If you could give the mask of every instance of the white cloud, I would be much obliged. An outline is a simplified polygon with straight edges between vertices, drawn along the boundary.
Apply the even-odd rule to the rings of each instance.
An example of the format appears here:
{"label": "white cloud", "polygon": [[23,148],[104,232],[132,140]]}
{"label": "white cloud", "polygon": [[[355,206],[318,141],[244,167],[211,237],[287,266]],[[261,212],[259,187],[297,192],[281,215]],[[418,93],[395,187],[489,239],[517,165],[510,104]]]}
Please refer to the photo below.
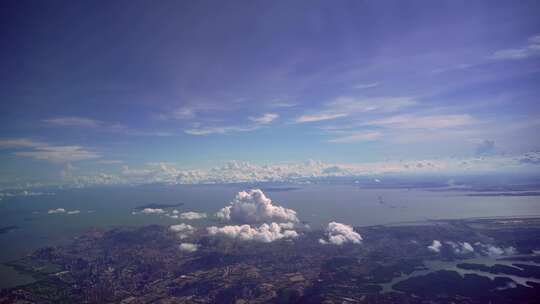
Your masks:
{"label": "white cloud", "polygon": [[496,51],[488,58],[495,60],[518,60],[525,59],[531,57],[540,55],[540,35],[536,35],[529,38],[527,44],[521,48],[505,49]]}
{"label": "white cloud", "polygon": [[60,117],[47,119],[43,121],[49,124],[59,126],[72,126],[79,127],[96,128],[100,127],[104,125],[104,123],[98,120],[87,118],[81,117],[71,116],[69,117]]}
{"label": "white cloud", "polygon": [[39,146],[41,147],[36,147],[34,151],[27,151],[15,152],[16,156],[28,157],[33,158],[39,160],[44,160],[56,163],[64,163],[100,158],[102,155],[96,152],[87,150],[80,146]]}
{"label": "white cloud", "polygon": [[231,220],[240,223],[256,223],[276,221],[281,222],[298,222],[298,219],[294,210],[285,208],[280,206],[273,205],[271,199],[267,198],[261,190],[257,189],[251,189],[253,190],[239,192],[229,206],[223,208],[215,215],[219,218],[225,220]]}
{"label": "white cloud", "polygon": [[94,185],[102,185],[125,184],[132,185],[156,183],[177,184],[216,184],[239,183],[268,182],[304,182],[311,179],[341,177],[369,176],[387,174],[462,173],[482,173],[501,172],[505,173],[522,172],[536,172],[540,163],[540,152],[529,152],[522,154],[499,154],[468,157],[457,157],[430,159],[402,160],[388,160],[375,162],[355,163],[326,163],[312,160],[303,162],[256,165],[248,162],[232,161],[220,166],[206,169],[182,169],[170,163],[154,163],[135,168],[124,166],[119,174],[106,174],[102,173],[88,176],[71,176],[63,181],[66,186],[73,186],[80,187]]}
{"label": "white cloud", "polygon": [[361,235],[354,231],[353,227],[345,224],[334,222],[330,222],[326,229],[327,240],[321,239],[318,241],[322,244],[327,244],[342,245],[346,243],[352,243],[357,244],[361,243],[362,239]]}
{"label": "white cloud", "polygon": [[44,160],[56,163],[65,163],[98,158],[102,157],[99,153],[92,151],[80,146],[62,146],[52,145],[45,142],[41,142],[23,138],[11,139],[0,140],[0,149],[16,149],[29,148],[31,151],[17,151],[14,153],[16,156],[33,158],[39,160]]}
{"label": "white cloud", "polygon": [[207,214],[205,213],[189,212],[185,212],[183,213],[182,213],[178,216],[182,219],[189,220],[193,220],[202,219],[207,217]]}
{"label": "white cloud", "polygon": [[189,243],[182,243],[179,245],[179,249],[182,251],[189,252],[193,252],[197,251],[199,246],[197,244]]}
{"label": "white cloud", "polygon": [[162,214],[166,212],[163,209],[159,208],[144,208],[144,209],[140,211],[140,213],[145,214]]}
{"label": "white cloud", "polygon": [[375,132],[356,132],[350,135],[339,137],[332,139],[328,140],[328,142],[333,143],[351,143],[368,141],[372,141],[377,139],[381,137],[383,133],[374,131]]}
{"label": "white cloud", "polygon": [[379,86],[379,84],[378,82],[375,82],[371,83],[364,83],[358,84],[354,86],[353,87],[353,88],[362,90],[365,89],[373,88]]}
{"label": "white cloud", "polygon": [[64,213],[67,211],[63,208],[55,208],[57,209],[52,209],[48,210],[48,214],[53,214]]}
{"label": "white cloud", "polygon": [[215,134],[224,134],[234,132],[246,132],[253,131],[261,127],[258,124],[253,126],[248,126],[244,127],[238,126],[232,126],[210,127],[198,127],[184,130],[185,133],[191,135],[201,136]]}
{"label": "white cloud", "polygon": [[47,146],[47,144],[42,142],[22,138],[20,139],[10,139],[0,140],[0,147],[1,149],[22,148],[34,148],[43,146]]}
{"label": "white cloud", "polygon": [[279,118],[279,115],[275,113],[266,113],[261,116],[257,117],[249,117],[249,121],[250,120],[258,124],[268,124]]}
{"label": "white cloud", "polygon": [[207,230],[210,235],[223,236],[231,238],[235,238],[246,241],[272,242],[276,240],[288,238],[295,238],[299,235],[296,231],[287,229],[281,226],[277,223],[274,222],[269,224],[265,223],[257,228],[253,228],[249,225],[230,225],[219,228],[215,226],[208,227]]}
{"label": "white cloud", "polygon": [[441,242],[437,240],[433,240],[432,244],[430,246],[426,247],[431,251],[438,253],[440,252],[442,245],[442,243]]}
{"label": "white cloud", "polygon": [[80,210],[73,210],[71,211],[67,211],[67,214],[70,215],[79,214],[80,212]]}
{"label": "white cloud", "polygon": [[387,97],[365,98],[359,98],[348,96],[341,96],[325,104],[323,109],[319,112],[303,115],[297,118],[295,122],[300,123],[313,122],[329,120],[350,116],[357,114],[372,112],[379,113],[393,112],[403,108],[412,106],[418,104],[412,98],[406,97]]}
{"label": "white cloud", "polygon": [[406,129],[438,129],[460,127],[470,125],[477,121],[471,116],[467,114],[459,114],[457,115],[433,115],[429,116],[409,115],[400,115],[374,120],[368,121],[365,125],[379,126]]}
{"label": "white cloud", "polygon": [[187,224],[181,223],[182,224],[172,225],[169,228],[171,231],[176,233],[178,238],[183,239],[184,239],[190,236],[195,230],[196,229],[192,226]]}
{"label": "white cloud", "polygon": [[483,253],[484,254],[489,256],[494,257],[505,255],[515,255],[517,254],[517,250],[513,247],[512,246],[506,247],[500,247],[488,244],[483,244],[479,242],[478,242],[474,245],[479,247]]}
{"label": "white cloud", "polygon": [[322,114],[303,115],[294,120],[298,123],[316,122],[320,121],[331,120],[347,116],[347,114],[345,113],[336,113],[332,114],[328,113],[320,113]]}
{"label": "white cloud", "polygon": [[116,133],[120,133],[128,135],[141,136],[170,136],[175,135],[169,132],[157,131],[148,131],[134,130],[124,125],[117,123],[107,123],[102,121],[89,118],[73,116],[69,116],[67,117],[59,117],[43,120],[43,121],[49,125],[59,127],[71,127],[88,128],[95,129],[99,131],[109,132]]}
{"label": "white cloud", "polygon": [[447,241],[446,244],[448,244],[452,249],[454,253],[460,255],[464,255],[472,253],[475,251],[471,244],[467,242],[459,242]]}

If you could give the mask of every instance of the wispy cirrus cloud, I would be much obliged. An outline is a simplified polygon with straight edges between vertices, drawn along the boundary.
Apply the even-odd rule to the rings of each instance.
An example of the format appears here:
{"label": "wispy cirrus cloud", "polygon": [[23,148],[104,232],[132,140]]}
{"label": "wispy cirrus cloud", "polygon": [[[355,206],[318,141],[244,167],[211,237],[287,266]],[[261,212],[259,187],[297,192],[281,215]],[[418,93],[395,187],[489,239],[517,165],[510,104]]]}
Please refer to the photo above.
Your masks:
{"label": "wispy cirrus cloud", "polygon": [[377,131],[375,132],[366,132],[360,131],[362,132],[353,132],[352,134],[328,140],[327,142],[332,143],[354,143],[359,142],[372,141],[378,139],[382,136],[382,133]]}
{"label": "wispy cirrus cloud", "polygon": [[386,97],[364,98],[360,98],[348,96],[342,96],[324,104],[323,108],[319,111],[305,114],[300,116],[295,119],[296,123],[318,122],[319,121],[329,120],[366,113],[384,113],[397,111],[403,108],[412,106],[418,104],[415,100],[409,97]]}
{"label": "wispy cirrus cloud", "polygon": [[442,129],[447,128],[460,127],[473,124],[473,123],[477,122],[471,115],[467,114],[445,115],[428,115],[424,116],[420,115],[414,115],[398,115],[366,122],[365,125],[388,127],[404,129]]}
{"label": "wispy cirrus cloud", "polygon": [[249,121],[250,120],[255,123],[260,124],[268,124],[279,118],[279,115],[275,113],[264,113],[263,115],[255,117],[249,117]]}
{"label": "wispy cirrus cloud", "polygon": [[353,86],[354,89],[360,89],[358,90],[368,89],[376,87],[377,87],[381,84],[378,82],[373,82],[371,83],[361,83]]}
{"label": "wispy cirrus cloud", "polygon": [[196,135],[201,136],[215,134],[224,134],[238,132],[247,132],[256,130],[262,127],[270,124],[279,118],[279,114],[275,113],[265,113],[258,116],[249,116],[248,119],[251,123],[244,125],[215,126],[200,126],[200,124],[195,124],[195,128],[186,129],[183,131],[187,134],[192,135]]}
{"label": "wispy cirrus cloud", "polygon": [[316,122],[320,121],[331,120],[347,116],[347,114],[345,113],[318,113],[320,114],[302,115],[297,118],[296,118],[295,122],[300,123]]}
{"label": "wispy cirrus cloud", "polygon": [[122,134],[136,136],[157,136],[162,137],[169,136],[173,136],[174,134],[170,132],[162,131],[148,131],[132,129],[124,125],[117,123],[109,123],[99,120],[84,117],[72,116],[67,116],[63,117],[58,117],[42,120],[47,124],[51,126],[60,127],[76,127],[81,128],[92,129],[103,132],[119,133]]}
{"label": "wispy cirrus cloud", "polygon": [[529,37],[526,45],[519,48],[506,49],[498,50],[488,57],[489,59],[498,60],[518,60],[525,59],[531,57],[540,55],[540,34],[539,34]]}
{"label": "wispy cirrus cloud", "polygon": [[66,117],[59,117],[42,120],[46,123],[55,126],[70,126],[79,127],[96,128],[105,127],[105,123],[101,121],[93,119],[83,117],[71,116]]}
{"label": "wispy cirrus cloud", "polygon": [[29,139],[24,138],[21,138],[17,139],[8,139],[0,140],[0,149],[22,148],[33,148],[47,145],[46,143]]}
{"label": "wispy cirrus cloud", "polygon": [[52,145],[48,143],[29,139],[19,138],[21,139],[10,139],[0,140],[0,149],[26,149],[23,151],[17,151],[13,154],[20,157],[25,157],[57,163],[67,163],[84,160],[96,159],[103,157],[100,153],[93,151],[81,146],[74,145],[70,146],[56,145]]}

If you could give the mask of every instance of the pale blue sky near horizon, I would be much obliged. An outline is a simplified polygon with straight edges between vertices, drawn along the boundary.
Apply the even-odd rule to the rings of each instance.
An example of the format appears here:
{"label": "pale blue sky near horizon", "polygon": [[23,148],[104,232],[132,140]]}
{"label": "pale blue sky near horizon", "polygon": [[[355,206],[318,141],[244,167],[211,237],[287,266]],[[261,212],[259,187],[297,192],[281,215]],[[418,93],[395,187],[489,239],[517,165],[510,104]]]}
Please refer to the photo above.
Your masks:
{"label": "pale blue sky near horizon", "polygon": [[[517,155],[540,150],[540,17],[540,3],[536,1],[267,1],[4,1],[0,5],[2,47],[0,51],[0,178],[5,179],[36,177],[55,178],[69,165],[81,174],[118,171],[121,166],[137,167],[150,163],[164,162],[187,168],[208,168],[234,160],[263,164],[304,162],[310,159],[332,163],[359,163]],[[533,161],[524,164],[529,172],[539,166]]]}

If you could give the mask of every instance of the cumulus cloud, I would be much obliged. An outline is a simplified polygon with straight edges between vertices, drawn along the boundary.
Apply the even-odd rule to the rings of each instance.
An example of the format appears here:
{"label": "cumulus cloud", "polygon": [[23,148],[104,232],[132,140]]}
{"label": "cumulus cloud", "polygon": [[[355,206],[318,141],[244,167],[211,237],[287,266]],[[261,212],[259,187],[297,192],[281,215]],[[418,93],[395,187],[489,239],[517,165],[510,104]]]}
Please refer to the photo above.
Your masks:
{"label": "cumulus cloud", "polygon": [[351,226],[345,224],[334,222],[330,222],[326,229],[327,240],[321,239],[318,241],[322,244],[327,244],[342,245],[346,243],[352,243],[357,244],[361,243],[362,239],[361,235],[355,232]]}
{"label": "cumulus cloud", "polygon": [[215,184],[238,183],[271,182],[305,182],[311,179],[339,177],[372,176],[395,173],[403,174],[430,173],[494,172],[514,172],[518,170],[536,170],[536,166],[540,164],[540,152],[535,151],[523,154],[507,155],[486,155],[471,157],[456,157],[432,159],[402,160],[391,160],[361,163],[327,163],[311,160],[303,162],[258,165],[247,162],[231,161],[223,165],[207,169],[182,169],[170,163],[150,163],[142,167],[132,168],[124,165],[119,174],[106,174],[102,173],[87,176],[73,175],[63,181],[66,185],[79,187],[97,185],[127,184],[132,185],[154,183],[179,184]]}
{"label": "cumulus cloud", "polygon": [[189,252],[193,252],[197,251],[199,246],[197,244],[189,243],[182,243],[179,245],[179,249],[182,251]]}
{"label": "cumulus cloud", "polygon": [[187,224],[181,223],[182,224],[172,225],[169,228],[169,230],[177,234],[178,238],[183,239],[188,237],[195,232],[195,228],[192,226]]}
{"label": "cumulus cloud", "polygon": [[48,214],[53,214],[64,213],[67,211],[63,208],[55,208],[57,209],[52,209],[48,210]]}
{"label": "cumulus cloud", "polygon": [[515,255],[517,254],[517,250],[513,247],[512,246],[506,247],[500,247],[488,244],[483,244],[479,242],[475,243],[475,245],[481,248],[482,253],[489,256],[494,257],[505,255]]}
{"label": "cumulus cloud", "polygon": [[185,212],[183,213],[182,213],[178,216],[182,219],[189,220],[193,220],[202,219],[207,217],[207,214],[205,213],[189,212]]}
{"label": "cumulus cloud", "polygon": [[139,213],[146,214],[162,214],[166,212],[163,209],[159,208],[145,208]]}
{"label": "cumulus cloud", "polygon": [[442,243],[441,242],[437,240],[433,240],[432,244],[426,248],[430,249],[429,250],[434,252],[439,253],[442,247]]}
{"label": "cumulus cloud", "polygon": [[222,227],[211,226],[207,228],[208,234],[216,236],[222,236],[248,241],[256,241],[268,243],[281,239],[294,238],[298,236],[297,232],[284,227],[277,223],[274,222],[269,224],[265,223],[256,228],[254,228],[249,225],[229,225]]}
{"label": "cumulus cloud", "polygon": [[472,253],[475,251],[471,244],[467,242],[459,242],[447,241],[446,244],[448,244],[452,249],[454,253],[460,255],[464,255]]}
{"label": "cumulus cloud", "polygon": [[80,212],[80,210],[73,210],[71,211],[67,211],[67,214],[70,215],[79,214]]}
{"label": "cumulus cloud", "polygon": [[253,190],[239,192],[229,206],[223,208],[215,215],[222,220],[229,220],[240,223],[256,223],[277,221],[278,222],[298,222],[298,219],[294,210],[275,205],[272,203],[271,199],[266,197],[264,193],[259,189],[251,189]]}

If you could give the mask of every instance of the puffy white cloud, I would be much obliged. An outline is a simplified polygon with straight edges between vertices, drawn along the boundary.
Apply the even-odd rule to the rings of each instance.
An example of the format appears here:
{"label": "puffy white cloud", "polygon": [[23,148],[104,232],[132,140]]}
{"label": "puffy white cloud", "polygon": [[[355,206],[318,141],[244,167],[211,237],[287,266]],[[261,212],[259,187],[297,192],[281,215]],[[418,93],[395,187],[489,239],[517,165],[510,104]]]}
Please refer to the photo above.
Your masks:
{"label": "puffy white cloud", "polygon": [[187,224],[181,223],[182,224],[172,225],[169,228],[170,231],[177,233],[178,238],[183,239],[189,237],[195,230],[196,229],[192,226]]}
{"label": "puffy white cloud", "polygon": [[163,209],[159,208],[144,208],[144,209],[140,211],[140,213],[145,214],[162,214],[166,212]]}
{"label": "puffy white cloud", "polygon": [[330,222],[326,228],[327,240],[321,239],[318,241],[322,244],[328,244],[341,245],[347,243],[353,243],[357,244],[361,243],[362,239],[361,235],[354,231],[352,227],[348,225],[340,223],[334,222]]}
{"label": "puffy white cloud", "polygon": [[225,220],[229,220],[241,223],[256,223],[277,221],[278,222],[298,222],[298,219],[294,210],[275,205],[272,203],[271,199],[266,197],[264,193],[259,189],[251,189],[253,190],[239,192],[229,206],[223,208],[215,215],[219,218]]}
{"label": "puffy white cloud", "polygon": [[525,154],[507,155],[489,155],[478,157],[430,159],[411,160],[407,161],[400,160],[363,163],[325,163],[318,161],[310,161],[295,163],[257,165],[246,162],[232,161],[222,166],[206,169],[183,170],[170,163],[157,163],[147,164],[143,167],[135,168],[124,166],[119,174],[106,174],[102,173],[91,176],[70,176],[63,181],[69,186],[81,187],[95,185],[164,183],[169,184],[216,184],[266,182],[305,182],[311,179],[341,177],[350,177],[388,174],[447,173],[480,172],[484,173],[495,172],[510,172],[537,171],[537,167],[540,163],[540,152],[530,152]]}
{"label": "puffy white cloud", "polygon": [[48,210],[48,214],[53,214],[64,213],[67,211],[63,208],[55,208],[57,209],[52,209]]}
{"label": "puffy white cloud", "polygon": [[257,228],[253,228],[249,225],[229,225],[222,227],[211,226],[206,229],[210,235],[223,236],[248,241],[256,241],[268,243],[276,240],[288,238],[296,238],[299,234],[295,231],[284,228],[277,223],[274,222],[269,224],[265,223]]}
{"label": "puffy white cloud", "polygon": [[182,243],[179,245],[179,249],[182,251],[189,252],[193,252],[197,251],[199,246],[197,244],[189,243]]}
{"label": "puffy white cloud", "polygon": [[182,219],[189,220],[193,220],[202,219],[207,217],[207,214],[205,213],[190,212],[192,211],[188,212],[185,212],[180,214],[179,217]]}
{"label": "puffy white cloud", "polygon": [[69,215],[78,214],[80,213],[80,210],[73,210],[71,211],[67,211],[68,216]]}
{"label": "puffy white cloud", "polygon": [[506,247],[500,247],[488,244],[483,244],[479,242],[475,243],[475,245],[481,248],[483,254],[493,257],[495,257],[505,255],[515,255],[517,254],[517,250],[513,247],[512,246]]}
{"label": "puffy white cloud", "polygon": [[447,241],[446,244],[448,244],[452,249],[455,254],[463,255],[472,253],[475,251],[471,244],[467,242],[459,242]]}
{"label": "puffy white cloud", "polygon": [[432,244],[426,248],[430,249],[429,250],[434,252],[439,253],[442,247],[442,243],[441,242],[437,240],[433,240]]}

